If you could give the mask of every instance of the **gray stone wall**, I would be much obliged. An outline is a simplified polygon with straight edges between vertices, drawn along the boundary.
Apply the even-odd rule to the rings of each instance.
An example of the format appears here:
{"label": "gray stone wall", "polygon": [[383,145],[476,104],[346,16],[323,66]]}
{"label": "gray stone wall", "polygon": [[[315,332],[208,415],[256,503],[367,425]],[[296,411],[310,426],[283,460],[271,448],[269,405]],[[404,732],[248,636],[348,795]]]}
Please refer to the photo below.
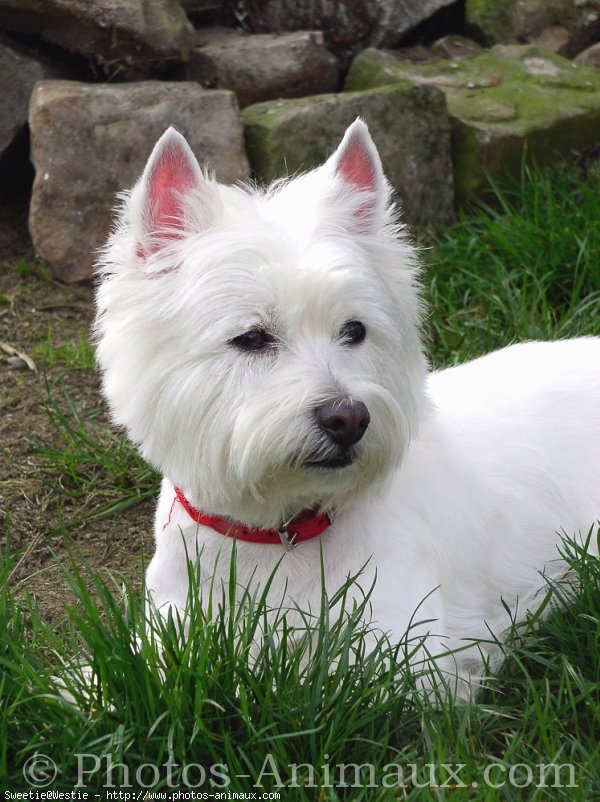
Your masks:
{"label": "gray stone wall", "polygon": [[600,142],[600,0],[426,0],[259,0],[22,0],[0,0],[0,203],[11,203],[7,176],[20,175],[13,145],[29,134],[31,160],[35,169],[28,224],[35,247],[61,281],[89,280],[96,250],[106,235],[117,193],[135,182],[158,136],[172,124],[186,136],[199,159],[224,183],[252,177],[264,183],[290,172],[309,169],[330,155],[347,125],[358,115],[367,120],[408,224],[426,226],[452,223],[456,207],[486,190],[488,178],[518,172],[525,154],[543,163],[577,149],[593,148]]}

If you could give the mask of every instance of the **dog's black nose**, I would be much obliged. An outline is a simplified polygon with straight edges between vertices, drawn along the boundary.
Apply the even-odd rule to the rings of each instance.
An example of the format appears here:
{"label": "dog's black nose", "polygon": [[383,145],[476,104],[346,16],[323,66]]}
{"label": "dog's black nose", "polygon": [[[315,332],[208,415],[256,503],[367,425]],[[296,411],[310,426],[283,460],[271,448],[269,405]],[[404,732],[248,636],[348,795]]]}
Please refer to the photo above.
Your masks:
{"label": "dog's black nose", "polygon": [[363,436],[370,421],[370,416],[367,408],[362,402],[346,397],[339,397],[321,404],[316,410],[319,426],[337,443],[346,449],[359,441]]}

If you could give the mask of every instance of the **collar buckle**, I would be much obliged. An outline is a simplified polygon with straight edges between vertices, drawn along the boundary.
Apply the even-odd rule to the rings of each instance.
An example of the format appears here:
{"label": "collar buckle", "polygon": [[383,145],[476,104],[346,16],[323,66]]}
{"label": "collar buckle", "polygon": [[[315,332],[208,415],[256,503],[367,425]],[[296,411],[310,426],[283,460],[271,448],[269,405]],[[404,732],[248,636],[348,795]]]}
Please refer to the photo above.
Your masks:
{"label": "collar buckle", "polygon": [[298,534],[291,536],[289,532],[289,527],[294,518],[290,518],[290,519],[278,527],[277,531],[282,545],[287,553],[288,552],[293,550],[297,544],[297,540]]}

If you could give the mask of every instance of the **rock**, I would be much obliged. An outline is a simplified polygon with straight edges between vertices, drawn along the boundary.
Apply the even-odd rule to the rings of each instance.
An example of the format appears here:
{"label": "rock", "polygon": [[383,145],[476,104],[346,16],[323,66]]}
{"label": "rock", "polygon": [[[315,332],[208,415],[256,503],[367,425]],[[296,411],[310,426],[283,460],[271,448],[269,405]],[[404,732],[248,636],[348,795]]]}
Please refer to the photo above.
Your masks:
{"label": "rock", "polygon": [[37,61],[22,55],[10,47],[0,43],[0,97],[2,97],[2,107],[0,113],[0,159],[26,124],[28,113],[29,100],[34,87],[35,83],[45,77],[42,65]]}
{"label": "rock", "polygon": [[55,276],[66,282],[90,279],[96,251],[108,234],[116,193],[130,186],[137,180],[156,141],[170,124],[176,127],[187,139],[201,163],[208,162],[220,181],[227,183],[249,176],[248,164],[243,147],[243,131],[235,96],[224,90],[206,91],[194,83],[146,82],[116,85],[93,85],[67,81],[43,81],[36,85],[30,107],[31,151],[36,173],[30,209],[29,225],[34,245],[39,253],[50,265]]}
{"label": "rock", "polygon": [[559,54],[569,47],[570,35],[569,30],[563,26],[558,25],[554,25],[544,28],[539,34],[530,36],[530,42],[551,53]]}
{"label": "rock", "polygon": [[574,0],[466,0],[465,21],[467,29],[486,44],[523,42],[541,34],[543,30],[551,26],[571,23],[574,19]]}
{"label": "rock", "polygon": [[297,32],[283,35],[271,34],[248,34],[224,28],[206,28],[197,32],[201,46],[195,50],[187,67],[187,77],[207,87],[218,87],[234,91],[241,106],[272,99],[297,97],[333,91],[337,88],[338,72],[336,59],[325,48],[322,32]]}
{"label": "rock", "polygon": [[431,46],[431,51],[433,56],[438,59],[445,58],[450,58],[456,60],[461,60],[467,58],[471,58],[482,53],[483,49],[480,45],[467,37],[451,34],[436,40]]}
{"label": "rock", "polygon": [[457,59],[470,58],[483,52],[483,48],[472,40],[456,35],[449,35],[436,40],[432,45],[418,45],[402,46],[393,50],[396,58],[413,62],[435,61],[444,58],[452,58]]}
{"label": "rock", "polygon": [[7,357],[6,361],[10,369],[19,370],[23,370],[28,368],[27,364],[22,358],[15,356],[11,357]]}
{"label": "rock", "polygon": [[424,64],[412,64],[397,60],[391,53],[369,49],[356,58],[348,75],[345,89],[351,92],[411,81],[415,86],[438,86],[446,95],[452,126],[452,150],[456,199],[460,204],[489,187],[487,176],[518,175],[525,155],[542,164],[547,163],[559,153],[568,153],[572,148],[584,149],[600,141],[600,75],[595,71],[527,45],[504,45],[469,60],[447,60]]}
{"label": "rock", "polygon": [[380,153],[387,177],[398,192],[404,215],[409,222],[420,224],[453,222],[453,196],[448,115],[443,93],[434,87],[403,84],[367,92],[322,95],[298,100],[281,100],[253,105],[243,111],[248,156],[255,174],[265,183],[281,176],[307,170],[323,162],[331,153],[340,140],[347,126],[359,115],[365,119]]}
{"label": "rock", "polygon": [[0,40],[0,97],[2,101],[0,108],[0,160],[5,155],[6,151],[26,126],[30,97],[36,82],[44,79],[55,78],[67,78],[72,76],[72,69],[41,54],[36,49],[26,47],[21,43],[11,41],[7,36]]}
{"label": "rock", "polygon": [[568,57],[572,57],[598,39],[600,32],[600,0],[466,0],[465,15],[465,24],[468,32],[486,45],[501,43],[536,43]]}
{"label": "rock", "polygon": [[189,57],[195,38],[194,31],[181,6],[174,0],[96,0],[56,0],[0,0],[0,28],[41,37],[44,40],[84,56],[112,73],[117,69],[126,70],[132,67],[149,69],[156,66],[185,60]]}
{"label": "rock", "polygon": [[413,0],[263,0],[259,3],[248,4],[250,21],[256,31],[277,32],[299,30],[320,30],[324,32],[328,48],[338,55],[347,58],[368,45],[395,45],[410,31],[441,9],[452,4],[455,0],[422,0],[418,3]]}
{"label": "rock", "polygon": [[575,57],[575,61],[580,64],[598,69],[600,69],[600,43],[596,43],[583,51]]}

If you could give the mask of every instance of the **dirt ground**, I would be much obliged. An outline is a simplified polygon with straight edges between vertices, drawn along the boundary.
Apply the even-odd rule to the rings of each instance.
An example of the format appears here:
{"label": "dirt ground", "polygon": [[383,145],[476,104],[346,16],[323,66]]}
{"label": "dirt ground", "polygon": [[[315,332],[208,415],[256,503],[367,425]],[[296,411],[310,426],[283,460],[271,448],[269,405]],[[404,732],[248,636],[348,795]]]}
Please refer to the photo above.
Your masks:
{"label": "dirt ground", "polygon": [[[26,226],[27,202],[0,202],[0,398],[0,538],[4,552],[7,528],[3,518],[10,516],[11,551],[24,550],[10,577],[19,597],[28,592],[35,596],[47,620],[58,620],[69,597],[65,578],[58,563],[67,556],[63,537],[49,534],[57,526],[59,509],[65,521],[82,513],[41,482],[31,445],[32,438],[55,444],[58,438],[44,409],[44,369],[41,365],[36,372],[19,362],[8,348],[28,356],[34,354],[51,326],[53,344],[58,345],[88,332],[93,313],[93,288],[89,286],[65,286],[43,275],[43,269],[36,261]],[[147,501],[119,515],[70,529],[69,541],[93,569],[125,576],[138,584],[144,563],[152,554],[152,501]],[[106,421],[107,416],[94,370],[57,365],[45,371],[50,381],[62,376],[69,391],[80,409],[97,412]],[[33,266],[23,268],[23,261]]]}

